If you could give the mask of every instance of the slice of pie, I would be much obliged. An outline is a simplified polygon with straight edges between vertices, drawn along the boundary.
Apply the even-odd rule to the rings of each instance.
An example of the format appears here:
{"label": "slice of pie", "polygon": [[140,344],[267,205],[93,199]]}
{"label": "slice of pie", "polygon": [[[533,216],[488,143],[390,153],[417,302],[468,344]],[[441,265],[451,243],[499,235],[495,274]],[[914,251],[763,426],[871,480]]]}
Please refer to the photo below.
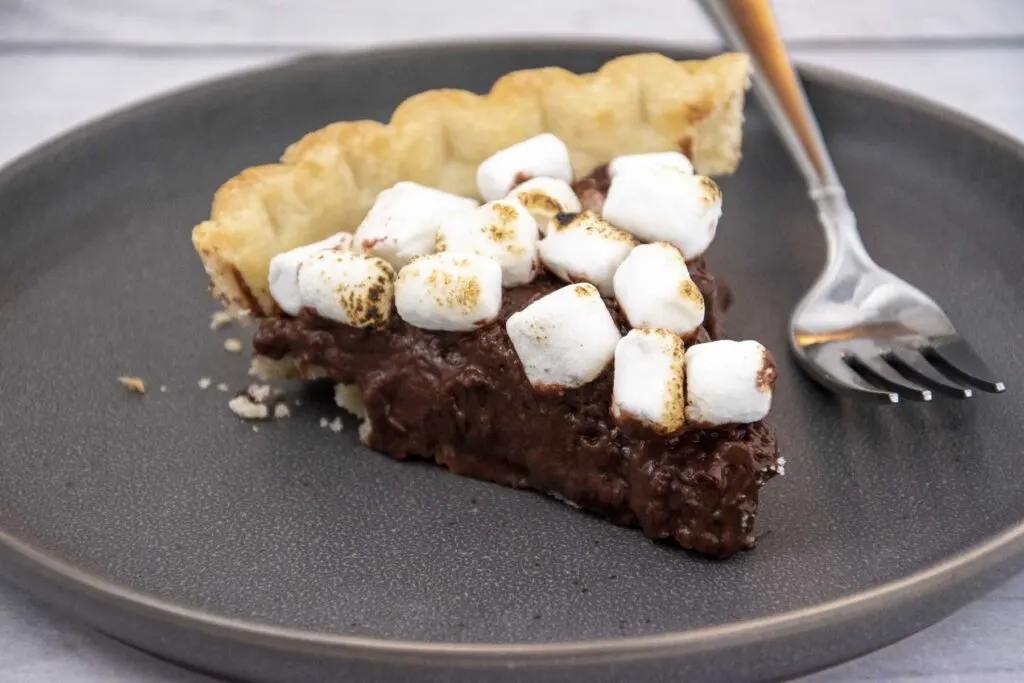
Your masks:
{"label": "slice of pie", "polygon": [[418,94],[400,105],[389,124],[362,121],[331,124],[289,147],[280,164],[247,169],[217,191],[210,219],[196,227],[192,238],[212,280],[213,292],[231,307],[259,318],[253,366],[259,376],[333,380],[339,405],[364,418],[360,436],[368,446],[395,458],[431,458],[455,473],[546,493],[614,521],[720,559],[751,546],[759,489],[782,469],[773,431],[763,421],[770,409],[776,366],[758,342],[724,340],[723,316],[731,298],[727,288],[708,273],[703,255],[715,236],[723,199],[710,175],[733,172],[739,162],[743,103],[750,65],[742,54],[685,63],[646,53],[614,59],[596,73],[578,76],[555,67],[510,73],[485,96],[446,89]]}

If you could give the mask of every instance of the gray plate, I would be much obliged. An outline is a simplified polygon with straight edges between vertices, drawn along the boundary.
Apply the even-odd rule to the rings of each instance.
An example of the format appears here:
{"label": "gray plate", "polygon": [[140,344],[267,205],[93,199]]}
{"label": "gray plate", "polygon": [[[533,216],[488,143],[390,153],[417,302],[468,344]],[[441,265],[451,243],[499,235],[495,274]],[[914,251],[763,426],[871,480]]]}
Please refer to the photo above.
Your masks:
{"label": "gray plate", "polygon": [[[310,394],[294,418],[253,430],[226,410],[227,394],[197,389],[200,376],[244,386],[246,359],[223,351],[220,338],[249,332],[209,332],[205,278],[189,243],[189,228],[207,215],[212,190],[244,166],[271,161],[301,134],[337,119],[384,118],[405,96],[429,87],[457,86],[480,90],[510,69],[553,64],[588,71],[614,55],[650,46],[547,43],[426,47],[310,59],[205,85],[119,114],[42,147],[0,174],[0,565],[9,579],[120,639],[199,668],[257,681],[397,680],[768,680],[820,668],[898,639],[944,616],[1018,568],[1024,546],[1024,488],[1020,486],[1024,363],[1017,342],[1024,334],[1023,156],[1021,146],[947,112],[870,85],[813,71],[807,85],[872,250],[880,262],[933,294],[1012,388],[1005,396],[887,408],[837,401],[799,374],[787,354],[784,333],[788,311],[822,266],[823,243],[799,178],[756,107],[749,107],[742,172],[723,181],[727,209],[709,261],[736,289],[731,333],[763,340],[781,362],[774,419],[790,471],[764,491],[760,548],[726,563],[709,562],[535,495],[456,477],[430,466],[395,462],[358,447],[351,422],[340,436],[317,426],[331,404]],[[145,397],[126,393],[114,379],[123,373],[143,376],[151,388]]]}

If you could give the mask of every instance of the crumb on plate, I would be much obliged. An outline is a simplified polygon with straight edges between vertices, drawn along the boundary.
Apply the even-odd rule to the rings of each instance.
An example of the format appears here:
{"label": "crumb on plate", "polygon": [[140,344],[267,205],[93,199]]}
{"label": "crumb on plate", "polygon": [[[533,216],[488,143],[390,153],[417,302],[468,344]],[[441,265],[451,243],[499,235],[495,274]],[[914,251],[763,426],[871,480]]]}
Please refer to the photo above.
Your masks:
{"label": "crumb on plate", "polygon": [[254,401],[246,394],[242,393],[232,398],[228,403],[229,407],[235,415],[243,419],[252,420],[263,420],[269,418],[269,410],[268,406]]}
{"label": "crumb on plate", "polygon": [[144,394],[146,390],[144,381],[141,378],[133,376],[121,376],[117,378],[119,382],[130,391],[135,393]]}
{"label": "crumb on plate", "polygon": [[266,384],[257,384],[253,383],[248,386],[246,393],[254,400],[262,403],[272,396],[273,390],[271,386]]}
{"label": "crumb on plate", "polygon": [[252,317],[247,311],[238,311],[220,310],[211,313],[210,326],[210,330],[217,330],[230,324],[234,323],[240,326],[248,326],[252,321]]}

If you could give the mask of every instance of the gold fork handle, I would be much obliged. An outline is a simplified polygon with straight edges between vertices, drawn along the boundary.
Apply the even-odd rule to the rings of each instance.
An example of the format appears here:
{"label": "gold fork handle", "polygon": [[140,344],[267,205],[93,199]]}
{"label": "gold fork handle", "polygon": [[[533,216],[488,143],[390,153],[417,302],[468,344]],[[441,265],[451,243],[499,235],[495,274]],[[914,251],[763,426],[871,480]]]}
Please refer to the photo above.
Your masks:
{"label": "gold fork handle", "polygon": [[769,0],[704,0],[705,10],[724,38],[734,48],[748,53],[753,63],[755,89],[773,120],[783,140],[807,179],[812,194],[839,184],[819,127],[790,61]]}

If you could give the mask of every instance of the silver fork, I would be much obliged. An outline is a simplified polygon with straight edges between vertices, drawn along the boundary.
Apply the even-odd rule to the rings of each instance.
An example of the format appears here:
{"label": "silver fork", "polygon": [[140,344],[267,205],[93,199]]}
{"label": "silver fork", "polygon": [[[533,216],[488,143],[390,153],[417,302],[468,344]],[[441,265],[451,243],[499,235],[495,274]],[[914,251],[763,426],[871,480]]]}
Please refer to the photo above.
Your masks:
{"label": "silver fork", "polygon": [[971,398],[974,389],[1001,393],[1005,388],[956,330],[940,306],[926,294],[873,262],[860,239],[853,213],[825,145],[820,129],[790,62],[768,0],[703,0],[704,9],[729,45],[750,55],[754,66],[753,85],[781,137],[805,177],[828,243],[827,265],[818,280],[797,305],[790,319],[790,345],[801,366],[815,379],[831,390],[896,404],[902,398],[929,402],[934,392],[961,399]]}

